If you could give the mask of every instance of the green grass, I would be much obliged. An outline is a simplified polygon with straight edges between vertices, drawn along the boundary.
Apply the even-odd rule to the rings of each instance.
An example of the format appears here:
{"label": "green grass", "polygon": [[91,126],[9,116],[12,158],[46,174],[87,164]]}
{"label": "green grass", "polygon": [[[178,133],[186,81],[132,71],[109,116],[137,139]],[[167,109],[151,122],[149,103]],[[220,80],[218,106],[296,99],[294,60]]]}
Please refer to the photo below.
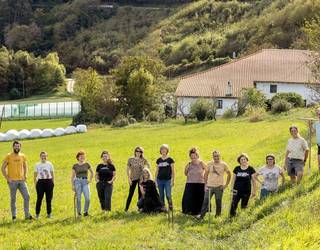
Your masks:
{"label": "green grass", "polygon": [[[166,123],[152,125],[143,123],[125,128],[117,129],[106,127],[92,127],[87,134],[78,134],[54,138],[23,141],[23,150],[27,156],[31,172],[38,159],[38,155],[41,150],[48,151],[50,160],[54,163],[56,174],[56,182],[53,205],[53,219],[49,220],[42,218],[38,221],[23,221],[22,200],[18,194],[18,221],[12,224],[9,208],[9,191],[3,178],[0,179],[0,248],[7,249],[190,249],[262,249],[318,249],[320,240],[318,232],[320,219],[318,215],[320,208],[319,195],[320,177],[314,173],[306,177],[300,187],[288,188],[265,202],[251,201],[248,210],[241,212],[232,222],[228,218],[228,211],[230,204],[230,193],[229,188],[225,193],[223,201],[223,216],[212,220],[212,226],[208,230],[207,217],[204,222],[199,222],[192,218],[181,214],[181,202],[185,181],[183,170],[188,160],[188,149],[192,146],[199,146],[201,158],[209,162],[212,149],[218,149],[222,152],[224,160],[229,163],[231,170],[236,164],[236,156],[242,152],[247,152],[251,158],[250,163],[256,168],[262,165],[266,154],[272,152],[278,156],[278,162],[281,166],[283,153],[288,137],[288,127],[293,123],[298,124],[304,134],[307,126],[297,117],[311,115],[309,110],[295,110],[286,115],[266,116],[264,122],[250,123],[247,118],[185,124],[181,121],[170,121]],[[173,198],[176,211],[174,227],[170,230],[165,214],[148,216],[136,213],[136,194],[133,200],[128,215],[123,212],[128,189],[127,179],[125,173],[127,160],[136,145],[145,147],[145,156],[152,164],[152,172],[158,155],[158,148],[163,143],[168,143],[171,148],[170,154],[176,160],[176,185],[173,190]],[[75,160],[75,155],[78,149],[86,149],[88,161],[95,167],[99,161],[99,154],[104,149],[109,149],[117,169],[117,178],[114,188],[112,211],[109,215],[101,213],[94,184],[91,184],[91,217],[78,220],[73,219],[73,196],[70,183],[71,167]],[[16,121],[4,121],[3,130],[39,127],[66,127],[71,121],[67,119],[62,120]],[[28,182],[31,196],[31,210],[34,214],[36,195],[30,175]],[[11,148],[11,142],[0,143],[0,151],[3,157]],[[42,208],[42,214],[45,218],[45,203]],[[314,170],[316,163],[313,159]]]}
{"label": "green grass", "polygon": [[47,94],[34,95],[30,97],[14,100],[0,100],[0,105],[7,104],[11,104],[22,103],[26,104],[43,103],[48,103],[67,101],[72,101],[76,99],[73,95],[69,93],[65,90],[65,86],[61,86],[56,89],[56,90],[46,93]]}

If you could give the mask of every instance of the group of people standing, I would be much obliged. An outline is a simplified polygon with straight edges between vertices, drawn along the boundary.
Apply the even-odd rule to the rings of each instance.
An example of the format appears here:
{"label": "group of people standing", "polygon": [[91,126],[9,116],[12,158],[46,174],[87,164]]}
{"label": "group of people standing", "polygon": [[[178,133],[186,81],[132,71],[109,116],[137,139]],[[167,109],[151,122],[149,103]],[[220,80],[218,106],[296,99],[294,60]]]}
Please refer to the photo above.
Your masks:
{"label": "group of people standing", "polygon": [[[215,196],[216,211],[215,215],[220,217],[222,210],[223,191],[231,184],[232,198],[230,212],[231,217],[235,216],[239,201],[242,209],[247,207],[250,197],[256,197],[256,182],[261,184],[260,198],[262,199],[277,192],[279,187],[278,183],[280,178],[283,186],[285,180],[284,173],[282,169],[276,165],[276,157],[272,154],[268,154],[265,159],[267,164],[257,171],[249,164],[249,157],[244,152],[237,157],[238,164],[231,173],[228,164],[223,161],[220,152],[215,149],[212,153],[212,160],[206,164],[202,161],[196,148],[190,148],[189,153],[190,160],[185,167],[186,183],[182,200],[182,213],[193,215],[199,219],[203,219],[211,205],[211,198]],[[169,147],[166,143],[160,147],[160,156],[156,161],[155,179],[153,180],[149,163],[144,156],[144,151],[142,147],[135,147],[133,157],[128,158],[127,167],[127,172],[129,191],[125,207],[125,213],[129,209],[136,187],[138,191],[138,201],[137,206],[139,211],[147,213],[160,212],[173,210],[172,191],[175,181],[175,162],[169,155]],[[108,151],[101,152],[101,162],[96,168],[95,175],[90,164],[86,162],[86,155],[84,151],[79,151],[76,155],[77,163],[72,166],[71,183],[72,189],[76,195],[78,216],[82,216],[81,199],[83,194],[85,200],[83,216],[89,216],[90,196],[89,185],[95,176],[97,192],[102,210],[111,212],[111,204],[113,188],[113,184],[116,179],[116,169]],[[25,219],[33,219],[29,211],[29,194],[26,182],[28,169],[25,155],[21,151],[21,143],[16,140],[13,144],[13,152],[8,154],[5,158],[2,165],[2,174],[6,178],[9,188],[12,219],[16,220],[16,193],[18,189],[24,199],[24,207]],[[301,181],[303,174],[303,169],[309,153],[307,141],[299,135],[297,126],[290,126],[291,137],[288,141],[286,149],[284,170],[288,172],[292,183]],[[37,191],[36,218],[40,216],[41,205],[44,195],[46,196],[47,212],[47,217],[51,218],[52,209],[51,204],[53,195],[55,174],[53,164],[48,161],[48,154],[43,151],[40,155],[40,162],[36,164],[34,171],[34,183]],[[320,139],[320,131],[316,130],[319,122],[314,127]],[[318,153],[320,156],[320,146],[318,146]]]}

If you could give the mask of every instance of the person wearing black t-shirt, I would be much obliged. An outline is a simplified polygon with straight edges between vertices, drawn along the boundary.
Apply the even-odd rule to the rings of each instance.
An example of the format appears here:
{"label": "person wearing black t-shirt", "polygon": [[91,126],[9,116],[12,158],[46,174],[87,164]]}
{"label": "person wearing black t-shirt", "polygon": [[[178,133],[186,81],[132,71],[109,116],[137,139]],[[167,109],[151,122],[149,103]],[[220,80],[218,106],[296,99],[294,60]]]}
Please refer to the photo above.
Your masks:
{"label": "person wearing black t-shirt", "polygon": [[169,148],[167,144],[164,144],[160,147],[160,151],[161,157],[157,159],[156,164],[156,172],[155,176],[160,195],[160,199],[163,207],[165,207],[165,200],[164,198],[165,194],[168,202],[169,208],[171,211],[173,208],[171,193],[172,188],[174,185],[174,179],[175,175],[174,166],[174,160],[170,157],[168,157]]}
{"label": "person wearing black t-shirt", "polygon": [[137,205],[139,209],[139,211],[146,213],[154,213],[161,212],[163,211],[162,206],[156,186],[155,182],[152,180],[152,176],[150,171],[147,167],[143,169],[143,174],[141,183],[139,185],[140,191],[141,189],[142,196],[139,200]]}
{"label": "person wearing black t-shirt", "polygon": [[234,168],[233,172],[232,189],[233,195],[231,207],[230,212],[231,217],[235,216],[238,204],[241,199],[241,208],[244,209],[247,207],[250,196],[255,197],[256,191],[256,184],[255,177],[256,173],[253,167],[249,166],[248,161],[250,160],[246,154],[242,154],[236,159],[240,165]]}
{"label": "person wearing black t-shirt", "polygon": [[96,179],[97,183],[96,185],[97,191],[101,206],[101,209],[107,211],[111,211],[111,202],[113,187],[113,183],[116,177],[116,170],[113,164],[109,154],[106,150],[101,153],[101,157],[103,162],[97,166],[96,171]]}

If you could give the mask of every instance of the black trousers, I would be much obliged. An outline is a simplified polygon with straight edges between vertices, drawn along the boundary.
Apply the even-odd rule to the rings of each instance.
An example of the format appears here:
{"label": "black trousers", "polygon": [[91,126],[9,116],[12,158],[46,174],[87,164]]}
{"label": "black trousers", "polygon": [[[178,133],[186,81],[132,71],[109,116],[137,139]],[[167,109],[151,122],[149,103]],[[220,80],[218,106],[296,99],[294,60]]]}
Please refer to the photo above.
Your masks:
{"label": "black trousers", "polygon": [[138,185],[138,199],[139,201],[142,195],[139,187],[139,180],[133,180],[131,186],[130,184],[129,192],[126,204],[126,206],[125,210],[127,211],[129,208],[132,198],[133,197],[136,186]]}
{"label": "black trousers", "polygon": [[99,181],[96,185],[98,195],[101,207],[102,210],[111,211],[111,201],[113,189],[113,185],[106,182],[103,182]]}
{"label": "black trousers", "polygon": [[182,201],[182,213],[187,214],[193,215],[197,215],[200,214],[204,198],[204,183],[186,183]]}
{"label": "black trousers", "polygon": [[237,192],[237,193],[233,195],[231,207],[230,212],[230,216],[232,217],[236,215],[236,212],[238,205],[241,199],[241,208],[244,209],[247,207],[249,201],[250,195],[250,193],[245,193]]}
{"label": "black trousers", "polygon": [[54,185],[52,179],[40,179],[37,181],[36,188],[37,193],[36,210],[36,214],[40,214],[41,206],[44,195],[44,193],[46,197],[47,213],[47,214],[51,214],[52,209],[51,202],[52,202]]}

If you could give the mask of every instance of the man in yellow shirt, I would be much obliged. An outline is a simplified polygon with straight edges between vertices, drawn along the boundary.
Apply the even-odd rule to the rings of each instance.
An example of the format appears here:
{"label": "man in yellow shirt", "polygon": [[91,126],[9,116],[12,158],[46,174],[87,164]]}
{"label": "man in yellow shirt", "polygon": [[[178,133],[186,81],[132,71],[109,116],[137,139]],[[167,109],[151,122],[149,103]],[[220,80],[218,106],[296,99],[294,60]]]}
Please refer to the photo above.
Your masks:
{"label": "man in yellow shirt", "polygon": [[16,218],[16,193],[18,189],[24,200],[24,207],[25,219],[32,219],[29,210],[29,194],[28,189],[26,184],[27,174],[27,164],[25,155],[20,152],[21,148],[21,143],[17,141],[13,141],[13,152],[8,154],[5,158],[2,165],[2,174],[6,179],[8,183],[10,191],[11,203],[11,207],[12,219],[15,220]]}

